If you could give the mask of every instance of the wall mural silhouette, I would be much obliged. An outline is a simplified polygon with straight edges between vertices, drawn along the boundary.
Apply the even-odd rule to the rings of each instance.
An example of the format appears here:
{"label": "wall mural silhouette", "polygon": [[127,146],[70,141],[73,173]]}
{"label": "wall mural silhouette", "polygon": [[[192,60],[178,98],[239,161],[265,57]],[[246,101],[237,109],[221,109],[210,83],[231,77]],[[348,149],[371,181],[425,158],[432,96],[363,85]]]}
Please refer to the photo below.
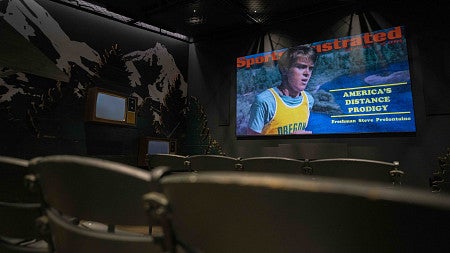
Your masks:
{"label": "wall mural silhouette", "polygon": [[[122,147],[108,153],[123,154],[136,151],[138,138],[142,136],[154,136],[178,139],[180,147],[186,143],[186,114],[195,110],[203,111],[197,100],[188,98],[186,77],[187,67],[188,45],[150,32],[143,34],[138,28],[126,27],[135,37],[125,37],[103,36],[102,31],[110,30],[103,19],[90,14],[92,19],[98,19],[95,27],[82,23],[81,17],[69,17],[78,21],[67,27],[67,20],[55,18],[62,16],[60,6],[55,3],[32,1],[4,1],[0,7],[0,22],[11,27],[15,37],[18,33],[30,43],[24,47],[35,47],[52,61],[57,68],[67,76],[67,80],[54,80],[54,76],[44,71],[37,75],[35,70],[42,68],[42,63],[32,56],[26,60],[30,69],[19,69],[9,65],[4,55],[0,55],[0,110],[2,144],[0,152],[6,154],[29,156],[57,153],[95,153],[90,145],[108,144],[108,139]],[[124,92],[138,98],[137,109],[137,127],[133,129],[121,129],[111,130],[103,137],[105,142],[92,143],[88,140],[89,136],[100,136],[106,127],[99,126],[86,126],[84,119],[86,97],[88,89],[95,86],[99,86]],[[190,123],[201,126],[203,135],[190,141],[201,146],[199,153],[221,152],[220,146],[210,137],[205,117],[197,117],[198,123],[192,122],[192,116]],[[79,41],[79,32],[84,29],[89,29],[88,35],[94,35],[98,37],[83,36],[87,41]],[[14,36],[9,33],[0,39],[5,41]],[[113,25],[117,25],[117,29],[121,29],[122,24],[108,20]],[[63,11],[77,13],[69,7],[65,7]],[[128,138],[130,143],[123,144]],[[88,40],[99,42],[92,44]],[[189,105],[196,107],[189,110]],[[180,148],[180,152],[187,152]]]}

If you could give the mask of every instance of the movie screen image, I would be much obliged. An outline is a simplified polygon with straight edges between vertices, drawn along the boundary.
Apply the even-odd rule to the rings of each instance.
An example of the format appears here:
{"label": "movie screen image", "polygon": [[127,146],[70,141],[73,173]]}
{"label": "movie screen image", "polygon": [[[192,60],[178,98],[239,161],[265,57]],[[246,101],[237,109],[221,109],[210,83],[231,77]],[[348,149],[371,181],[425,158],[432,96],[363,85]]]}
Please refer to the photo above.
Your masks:
{"label": "movie screen image", "polygon": [[309,44],[237,58],[236,65],[237,92],[236,105],[236,137],[262,135],[269,136],[311,134],[315,135],[326,134],[402,133],[412,133],[416,131],[406,36],[406,29],[403,25],[387,29],[345,37],[316,42]]}

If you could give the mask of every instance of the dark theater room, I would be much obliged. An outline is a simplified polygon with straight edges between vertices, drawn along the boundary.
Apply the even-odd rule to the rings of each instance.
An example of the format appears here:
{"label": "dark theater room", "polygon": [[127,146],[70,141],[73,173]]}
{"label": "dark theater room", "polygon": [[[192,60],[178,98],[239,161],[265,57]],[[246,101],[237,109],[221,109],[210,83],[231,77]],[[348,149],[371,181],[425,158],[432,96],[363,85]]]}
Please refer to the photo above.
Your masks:
{"label": "dark theater room", "polygon": [[301,0],[0,0],[0,253],[299,253],[372,253],[448,252],[450,228],[450,64],[448,3],[442,0],[417,1],[395,0]]}

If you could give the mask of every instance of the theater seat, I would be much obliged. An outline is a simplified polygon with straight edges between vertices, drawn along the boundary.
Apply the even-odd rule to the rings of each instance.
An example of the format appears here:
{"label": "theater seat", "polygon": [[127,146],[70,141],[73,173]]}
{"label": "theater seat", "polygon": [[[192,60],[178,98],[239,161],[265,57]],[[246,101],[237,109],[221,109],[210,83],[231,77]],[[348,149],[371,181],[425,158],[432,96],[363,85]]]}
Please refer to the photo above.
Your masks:
{"label": "theater seat", "polygon": [[355,179],[383,183],[393,186],[400,186],[404,180],[405,172],[400,168],[400,164],[398,161],[388,162],[366,159],[344,158],[332,158],[330,159],[319,159],[307,161],[305,166],[308,167],[309,174],[313,176]]}
{"label": "theater seat", "polygon": [[[150,190],[150,173],[145,170],[119,163],[95,158],[65,155],[53,155],[55,156],[38,157],[30,160],[30,167],[35,173],[45,201],[49,227],[54,239],[53,243],[57,252],[70,253],[85,253],[104,252],[113,253],[126,252],[143,253],[162,252],[162,247],[150,233],[151,228],[143,207],[142,195]],[[147,226],[147,234],[120,233],[115,229],[117,225],[136,226]],[[108,230],[87,229],[80,225],[79,221],[90,221],[105,224]]]}
{"label": "theater seat", "polygon": [[285,253],[312,252],[332,253],[389,252],[446,252],[448,248],[448,236],[450,232],[450,197],[434,194],[428,191],[403,187],[386,188],[378,183],[337,178],[320,178],[313,180],[303,176],[267,173],[249,173],[204,172],[195,174],[184,173],[169,175],[161,178],[162,193],[151,192],[143,196],[149,204],[149,213],[159,216],[165,225],[165,237],[175,245],[181,245],[189,252],[239,253],[258,252],[281,252]]}
{"label": "theater seat", "polygon": [[0,252],[4,253],[15,252],[48,252],[48,244],[43,239],[36,225],[36,220],[42,215],[41,200],[38,192],[31,192],[26,185],[25,177],[31,173],[28,167],[28,160],[10,157],[0,156]]}

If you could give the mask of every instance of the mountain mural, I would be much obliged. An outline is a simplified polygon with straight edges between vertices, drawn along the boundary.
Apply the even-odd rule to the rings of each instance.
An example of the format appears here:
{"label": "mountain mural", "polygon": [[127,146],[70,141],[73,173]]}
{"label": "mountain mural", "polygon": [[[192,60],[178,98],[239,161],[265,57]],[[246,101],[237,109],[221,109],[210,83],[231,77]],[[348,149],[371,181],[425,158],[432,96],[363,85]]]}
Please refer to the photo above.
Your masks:
{"label": "mountain mural", "polygon": [[[173,57],[168,51],[166,47],[160,43],[156,43],[155,47],[149,49],[145,51],[136,51],[126,54],[123,58],[126,62],[127,69],[130,73],[129,78],[131,87],[135,88],[133,95],[138,97],[138,105],[142,105],[145,99],[150,99],[165,106],[167,106],[164,101],[164,96],[168,94],[170,87],[179,81],[178,89],[180,90],[183,97],[187,97],[187,84],[180,72]],[[160,121],[160,114],[155,110],[155,120]]]}
{"label": "mountain mural", "polygon": [[[50,149],[49,143],[57,143],[56,149],[68,142],[69,145],[83,145],[86,137],[86,128],[84,118],[84,111],[88,89],[99,85],[114,90],[125,91],[138,99],[137,131],[120,129],[115,130],[137,135],[149,135],[175,138],[185,126],[182,118],[187,106],[187,83],[176,62],[176,58],[164,44],[157,39],[146,49],[134,50],[128,43],[126,53],[120,44],[111,42],[110,47],[100,47],[71,39],[70,32],[64,30],[50,12],[36,1],[7,0],[0,3],[0,21],[5,22],[21,36],[28,41],[29,46],[35,48],[68,77],[68,81],[59,81],[48,77],[49,75],[37,75],[33,72],[21,71],[10,66],[0,66],[0,138],[4,144],[18,138],[17,145],[26,142],[45,143]],[[0,153],[4,153],[11,148],[1,145]],[[0,36],[0,43],[11,38]],[[125,140],[131,137],[125,133],[121,138]],[[34,67],[38,68],[40,63],[36,61]],[[131,41],[139,41],[139,38],[131,38]],[[101,30],[102,21],[96,29]],[[0,53],[0,60],[4,57]],[[28,63],[34,59],[29,58]],[[162,118],[161,113],[166,113]],[[113,37],[110,41],[116,41]]]}
{"label": "mountain mural", "polygon": [[51,59],[55,61],[57,67],[66,73],[70,74],[71,64],[75,64],[80,67],[88,73],[92,75],[93,73],[88,66],[83,63],[83,61],[96,62],[100,60],[97,52],[84,42],[72,41],[66,33],[62,29],[58,23],[44,8],[34,1],[9,0],[7,5],[0,15],[0,16],[25,38],[47,55]]}

